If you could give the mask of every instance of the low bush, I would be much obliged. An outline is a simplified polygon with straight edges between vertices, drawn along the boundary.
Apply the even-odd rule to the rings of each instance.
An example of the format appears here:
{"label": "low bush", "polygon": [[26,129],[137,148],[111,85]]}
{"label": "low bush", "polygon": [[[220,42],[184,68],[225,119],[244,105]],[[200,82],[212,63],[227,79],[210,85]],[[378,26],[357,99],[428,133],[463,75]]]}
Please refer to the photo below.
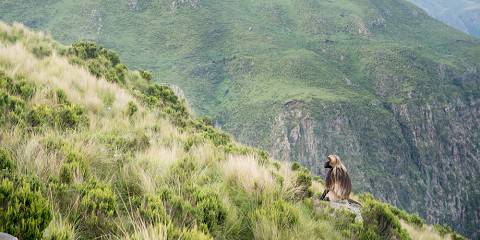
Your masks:
{"label": "low bush", "polygon": [[201,224],[205,225],[208,230],[212,232],[217,229],[224,224],[226,217],[227,213],[217,194],[206,189],[203,189],[197,186],[193,191],[193,199],[198,216],[198,219]]}
{"label": "low bush", "polygon": [[12,157],[9,151],[3,148],[0,148],[0,169],[1,171],[5,171],[8,173],[10,173],[14,168],[14,162]]}
{"label": "low bush", "polygon": [[296,171],[300,169],[301,165],[297,162],[293,162],[291,166],[291,170]]}
{"label": "low bush", "polygon": [[81,214],[82,222],[87,228],[91,229],[90,233],[96,235],[96,233],[107,231],[113,227],[113,219],[117,214],[117,198],[116,196],[108,184],[94,180],[90,180],[81,187],[81,199],[79,207]]}
{"label": "low bush", "polygon": [[46,43],[38,43],[38,44],[34,46],[31,50],[31,51],[36,57],[41,59],[45,57],[51,56],[52,54],[52,48]]}
{"label": "low bush", "polygon": [[138,107],[137,106],[134,102],[130,101],[129,101],[127,105],[126,114],[127,116],[131,117],[138,111]]}
{"label": "low bush", "polygon": [[410,239],[410,238],[404,229],[402,229],[400,222],[398,218],[391,210],[389,206],[386,204],[377,201],[370,195],[366,194],[361,196],[361,200],[363,204],[362,211],[362,216],[364,220],[363,224],[363,228],[359,239],[395,239],[406,240]]}
{"label": "low bush", "polygon": [[175,240],[179,239],[186,240],[212,240],[213,238],[209,235],[201,231],[196,228],[177,228],[172,225],[168,227],[167,232],[167,239],[170,240]]}
{"label": "low bush", "polygon": [[27,120],[30,126],[34,128],[39,128],[48,126],[53,127],[57,127],[63,130],[74,129],[88,125],[89,120],[83,108],[73,104],[63,104],[53,107],[46,105],[39,105],[35,106],[29,111],[27,116]]}
{"label": "low bush", "polygon": [[410,214],[405,211],[390,205],[389,206],[390,210],[398,217],[403,220],[416,226],[421,227],[425,224],[425,220],[419,217],[418,215],[414,214]]}
{"label": "low bush", "polygon": [[59,178],[60,182],[69,184],[73,182],[74,177],[77,176],[81,177],[86,180],[88,175],[87,169],[86,162],[84,155],[80,152],[71,146],[66,145],[62,147],[62,153],[64,156],[64,160],[60,170],[60,174]]}
{"label": "low bush", "polygon": [[313,193],[311,189],[312,183],[312,178],[311,174],[307,171],[302,169],[301,171],[297,171],[296,174],[295,186],[297,189],[295,196],[296,199],[302,199],[306,198],[314,196],[313,195]]}
{"label": "low bush", "polygon": [[43,197],[38,187],[35,183],[22,178],[13,179],[3,178],[0,183],[0,232],[7,232],[21,239],[39,239],[43,236],[43,231],[48,225],[52,217],[49,203],[45,197]]}
{"label": "low bush", "polygon": [[169,189],[164,188],[160,190],[159,195],[163,201],[165,208],[169,215],[172,221],[176,226],[187,227],[191,227],[196,226],[197,220],[197,214],[194,208],[191,203]]}
{"label": "low bush", "polygon": [[138,211],[139,216],[143,219],[145,223],[154,224],[165,224],[169,222],[169,218],[167,215],[162,198],[158,195],[148,195],[141,197],[135,196],[131,198],[132,207]]}
{"label": "low bush", "polygon": [[110,133],[99,137],[99,141],[105,144],[111,149],[125,153],[132,153],[137,151],[141,151],[147,149],[150,145],[150,139],[144,132],[138,131],[136,132],[131,132],[127,134],[122,135],[115,133]]}
{"label": "low bush", "polygon": [[253,222],[261,221],[262,218],[266,218],[273,223],[280,229],[289,229],[299,222],[299,214],[295,208],[289,203],[283,200],[277,200],[271,204],[264,205],[260,208],[254,211],[253,216]]}
{"label": "low bush", "polygon": [[150,82],[151,81],[153,80],[153,76],[151,72],[150,71],[140,70],[139,72],[141,77],[145,80]]}
{"label": "low bush", "polygon": [[46,230],[45,228],[44,234],[42,239],[45,240],[72,240],[77,239],[76,235],[75,234],[75,230],[73,226],[67,222],[64,222],[58,219],[54,219],[47,228]]}

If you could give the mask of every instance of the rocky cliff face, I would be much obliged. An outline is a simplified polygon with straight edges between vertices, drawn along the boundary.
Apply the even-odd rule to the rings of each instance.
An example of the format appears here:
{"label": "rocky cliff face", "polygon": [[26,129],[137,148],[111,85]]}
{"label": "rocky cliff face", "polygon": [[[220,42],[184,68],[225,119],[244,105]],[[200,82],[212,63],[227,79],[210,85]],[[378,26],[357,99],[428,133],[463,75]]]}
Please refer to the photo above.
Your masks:
{"label": "rocky cliff face", "polygon": [[[355,191],[372,191],[377,197],[407,209],[416,211],[432,223],[448,223],[471,235],[474,239],[479,237],[480,211],[478,207],[480,203],[478,183],[480,171],[480,96],[471,93],[459,96],[428,96],[417,94],[425,97],[414,97],[401,104],[384,103],[380,104],[371,103],[315,104],[292,100],[286,103],[276,117],[272,129],[270,151],[276,158],[300,162],[308,166],[317,173],[323,175],[322,163],[327,154],[336,153],[342,156],[353,178]],[[445,68],[440,66],[439,79],[449,79],[459,85],[478,89],[480,76],[473,68],[461,75],[453,76]]]}

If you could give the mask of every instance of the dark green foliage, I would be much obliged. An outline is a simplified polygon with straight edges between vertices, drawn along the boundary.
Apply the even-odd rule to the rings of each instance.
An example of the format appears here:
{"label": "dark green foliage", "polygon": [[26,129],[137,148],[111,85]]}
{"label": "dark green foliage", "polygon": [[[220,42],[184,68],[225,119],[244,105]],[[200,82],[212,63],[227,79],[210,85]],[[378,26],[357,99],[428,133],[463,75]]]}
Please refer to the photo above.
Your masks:
{"label": "dark green foliage", "polygon": [[13,179],[3,178],[0,183],[0,232],[7,232],[21,239],[41,239],[43,231],[48,225],[52,217],[49,204],[47,200],[41,193],[37,187],[29,181],[21,178]]}
{"label": "dark green foliage", "polygon": [[88,125],[89,120],[83,108],[73,104],[62,104],[52,107],[48,105],[39,105],[35,106],[29,111],[27,116],[27,120],[30,126],[34,128],[46,127],[47,126],[53,127],[57,127],[64,130],[74,129]]}
{"label": "dark green foliage", "polygon": [[197,120],[203,123],[203,124],[207,126],[212,126],[213,128],[214,124],[214,120],[210,117],[208,116],[204,116],[197,119]]}
{"label": "dark green foliage", "polygon": [[139,72],[141,77],[147,81],[149,81],[149,82],[153,80],[153,76],[151,72],[150,71],[140,70]]}
{"label": "dark green foliage", "polygon": [[39,106],[34,106],[29,112],[27,118],[28,123],[33,127],[37,127],[46,126],[54,122],[53,119],[54,119],[53,114],[53,110],[50,106],[46,105],[37,105]]}
{"label": "dark green foliage", "polygon": [[410,214],[405,211],[400,209],[393,206],[389,206],[391,211],[397,216],[401,219],[406,221],[406,222],[410,223],[419,227],[421,227],[425,224],[425,220],[419,217],[418,215],[414,214]]}
{"label": "dark green foliage", "polygon": [[73,129],[78,127],[87,125],[88,123],[88,119],[83,108],[73,104],[64,104],[59,107],[56,110],[54,117],[56,123],[59,128],[64,129]]}
{"label": "dark green foliage", "polygon": [[155,223],[164,224],[168,223],[169,219],[166,212],[162,198],[158,195],[148,195],[141,197],[134,197],[131,199],[133,208],[138,210],[140,217],[147,223]]}
{"label": "dark green foliage", "polygon": [[67,51],[73,62],[80,64],[85,64],[89,70],[92,74],[98,77],[103,77],[109,81],[112,82],[125,84],[126,79],[126,75],[128,71],[127,67],[123,64],[120,63],[120,59],[117,53],[115,52],[97,45],[93,42],[84,41],[80,41],[73,44]]}
{"label": "dark green foliage", "polygon": [[467,240],[467,238],[463,237],[463,236],[456,233],[453,233],[452,236],[452,240]]}
{"label": "dark green foliage", "polygon": [[231,144],[231,137],[227,134],[215,128],[204,118],[201,118],[193,120],[192,124],[195,130],[196,130],[201,132],[203,137],[206,139],[210,140],[215,146],[227,146],[230,142]]}
{"label": "dark green foliage", "polygon": [[58,103],[63,104],[70,104],[70,101],[69,103],[68,98],[65,92],[61,89],[56,89],[55,91],[55,95]]}
{"label": "dark green foliage", "polygon": [[23,78],[19,77],[13,79],[7,76],[2,72],[0,70],[0,125],[9,122],[13,125],[17,125],[23,123],[26,114],[27,108],[25,101],[30,99],[35,92],[35,86],[31,84],[26,82]]}
{"label": "dark green foliage", "polygon": [[130,101],[129,101],[127,106],[126,113],[129,117],[131,117],[138,111],[138,107],[137,106],[134,102]]}
{"label": "dark green foliage", "polygon": [[181,196],[166,188],[163,189],[159,191],[160,196],[164,202],[164,205],[173,223],[178,226],[185,227],[191,227],[197,224],[197,214],[194,208],[191,203],[186,200]]}
{"label": "dark green foliage", "polygon": [[100,136],[100,141],[108,145],[112,150],[119,151],[123,153],[132,153],[138,151],[144,150],[150,146],[150,141],[148,136],[144,132],[140,131],[134,132],[129,132],[123,135],[115,133],[111,133],[106,135]]}
{"label": "dark green foliage", "polygon": [[446,225],[435,224],[434,227],[434,228],[441,236],[445,236],[444,235],[453,233],[454,231],[450,226]]}
{"label": "dark green foliage", "polygon": [[95,233],[98,230],[106,230],[111,228],[114,223],[112,221],[116,215],[118,210],[117,207],[117,198],[115,194],[108,184],[94,180],[91,180],[84,184],[81,189],[81,198],[79,207],[81,222]]}
{"label": "dark green foliage", "polygon": [[51,48],[48,44],[44,43],[39,43],[39,44],[33,47],[31,51],[36,57],[41,59],[42,58],[46,57],[51,56],[52,52],[52,50]]}
{"label": "dark green foliage", "polygon": [[3,148],[0,148],[0,171],[5,170],[7,173],[14,169],[14,162],[9,151]]}
{"label": "dark green foliage", "polygon": [[410,238],[404,229],[402,229],[399,220],[391,210],[388,205],[377,201],[369,195],[364,195],[360,198],[363,204],[362,211],[362,216],[364,220],[364,226],[361,234],[359,239],[399,239],[406,240]]}
{"label": "dark green foliage", "polygon": [[295,171],[299,169],[300,169],[301,166],[300,165],[298,162],[293,162],[291,166],[291,170]]}
{"label": "dark green foliage", "polygon": [[298,190],[295,194],[296,199],[301,199],[313,196],[313,193],[311,189],[310,189],[312,185],[312,177],[310,173],[306,170],[296,171],[296,180],[295,185],[298,189]]}
{"label": "dark green foliage", "polygon": [[257,221],[265,217],[273,223],[277,225],[279,229],[289,229],[299,222],[299,214],[295,208],[289,203],[283,200],[277,200],[270,204],[265,205],[255,211],[253,217],[255,221]]}
{"label": "dark green foliage", "polygon": [[119,55],[112,51],[99,46],[98,47],[96,43],[87,41],[80,41],[75,43],[74,43],[70,49],[68,51],[69,54],[76,56],[84,60],[94,59],[96,58],[103,57],[109,61],[112,65],[113,66],[120,63],[120,60]]}
{"label": "dark green foliage", "polygon": [[62,154],[63,152],[64,158],[63,165],[61,166],[59,178],[60,182],[68,184],[72,182],[75,176],[80,176],[86,179],[88,175],[87,174],[88,169],[86,165],[86,161],[83,154],[77,150],[70,146],[66,145],[61,150]]}
{"label": "dark green foliage", "polygon": [[197,187],[193,192],[193,199],[195,206],[195,210],[197,211],[198,219],[200,223],[205,225],[211,231],[213,231],[223,224],[226,218],[227,213],[220,200],[217,194],[211,191]]}
{"label": "dark green foliage", "polygon": [[465,240],[466,238],[461,235],[460,235],[453,230],[451,226],[445,225],[436,224],[435,223],[434,228],[442,237],[446,235],[451,234],[451,239],[454,240]]}
{"label": "dark green foliage", "polygon": [[211,140],[213,144],[217,146],[222,145],[224,146],[228,144],[231,140],[229,135],[218,130],[212,127],[206,127],[203,132],[203,136],[207,139]]}

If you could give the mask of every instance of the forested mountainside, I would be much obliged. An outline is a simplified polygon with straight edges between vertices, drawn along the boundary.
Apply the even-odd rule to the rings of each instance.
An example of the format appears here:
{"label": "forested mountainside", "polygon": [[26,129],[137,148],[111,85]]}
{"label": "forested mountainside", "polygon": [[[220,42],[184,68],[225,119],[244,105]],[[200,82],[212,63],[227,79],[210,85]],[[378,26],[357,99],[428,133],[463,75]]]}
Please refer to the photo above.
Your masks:
{"label": "forested mountainside", "polygon": [[319,196],[324,188],[322,180],[297,163],[293,164],[272,160],[265,151],[240,145],[228,135],[214,128],[210,119],[193,117],[182,99],[176,96],[170,88],[153,82],[151,72],[129,70],[116,53],[90,42],[77,42],[71,46],[62,46],[44,34],[32,32],[21,25],[10,26],[0,23],[0,144],[0,232],[7,232],[22,240],[33,239],[65,240],[82,239],[179,239],[190,240],[221,239],[464,239],[449,227],[427,225],[417,216],[376,200],[369,193],[353,197],[364,204],[361,210],[364,222],[356,221],[353,213],[331,208],[327,202],[319,201]]}
{"label": "forested mountainside", "polygon": [[423,9],[432,16],[443,22],[464,32],[475,36],[480,37],[480,0],[408,0],[410,1],[418,6]]}
{"label": "forested mountainside", "polygon": [[430,17],[422,10],[404,0],[265,0],[227,1],[213,0],[59,1],[18,0],[0,2],[0,16],[7,21],[20,21],[31,27],[48,31],[65,44],[81,39],[92,39],[120,52],[130,67],[153,70],[156,80],[180,87],[195,112],[212,116],[216,125],[231,133],[241,142],[266,148],[277,159],[301,162],[316,173],[323,174],[321,167],[325,155],[332,152],[338,153],[349,167],[356,190],[372,192],[378,198],[421,215],[431,223],[446,223],[473,238],[479,238],[480,192],[478,185],[480,172],[479,85],[480,44],[478,40],[453,29]]}

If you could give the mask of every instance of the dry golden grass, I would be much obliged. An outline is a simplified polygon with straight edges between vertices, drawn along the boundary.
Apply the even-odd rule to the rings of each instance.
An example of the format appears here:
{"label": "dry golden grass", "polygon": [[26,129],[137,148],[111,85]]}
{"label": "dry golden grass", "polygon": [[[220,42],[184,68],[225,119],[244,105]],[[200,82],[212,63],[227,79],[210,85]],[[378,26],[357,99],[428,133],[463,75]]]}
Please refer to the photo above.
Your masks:
{"label": "dry golden grass", "polygon": [[275,189],[275,182],[269,170],[262,166],[258,164],[258,160],[253,156],[249,155],[244,156],[240,155],[230,155],[225,162],[223,162],[222,168],[225,175],[227,179],[233,180],[248,193],[252,194],[257,193],[272,193]]}
{"label": "dry golden grass", "polygon": [[413,239],[418,240],[450,240],[452,236],[448,235],[442,236],[435,231],[432,226],[424,225],[426,226],[421,227],[421,228],[410,225],[404,221],[402,219],[401,221],[401,225]]}
{"label": "dry golden grass", "polygon": [[133,233],[130,233],[130,231],[126,230],[124,226],[119,226],[120,231],[119,236],[115,239],[128,240],[167,240],[167,229],[165,225],[154,225],[148,224],[143,221],[139,218],[135,218],[132,216],[130,216],[129,222],[133,223]]}
{"label": "dry golden grass", "polygon": [[[86,70],[78,66],[71,65],[67,60],[54,54],[43,59],[36,59],[20,42],[10,46],[0,45],[0,64],[7,67],[3,69],[8,74],[12,76],[18,75],[29,76],[29,79],[36,83],[51,87],[59,88],[65,91],[70,101],[77,104],[82,105],[94,113],[98,113],[106,111],[117,114],[122,114],[129,101],[136,102],[134,98],[125,90],[114,84],[103,80],[99,81]],[[105,106],[101,98],[106,94],[111,95],[113,100],[111,106]]]}

